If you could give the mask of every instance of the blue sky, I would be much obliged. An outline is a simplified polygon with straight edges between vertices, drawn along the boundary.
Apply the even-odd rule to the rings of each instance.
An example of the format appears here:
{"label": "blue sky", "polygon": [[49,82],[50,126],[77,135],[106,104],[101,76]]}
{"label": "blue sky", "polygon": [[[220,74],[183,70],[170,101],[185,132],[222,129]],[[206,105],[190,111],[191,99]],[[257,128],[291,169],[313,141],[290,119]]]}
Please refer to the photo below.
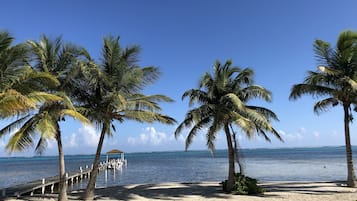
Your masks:
{"label": "blue sky", "polygon": [[[187,102],[180,99],[185,90],[196,87],[199,78],[205,71],[211,71],[213,62],[218,59],[223,62],[231,58],[236,66],[254,68],[256,84],[262,85],[273,92],[273,103],[264,103],[257,101],[253,103],[265,106],[276,112],[281,120],[273,124],[285,140],[285,144],[274,140],[270,144],[259,138],[249,140],[240,135],[240,145],[245,148],[268,147],[302,147],[340,145],[344,145],[342,108],[338,107],[318,116],[313,113],[312,108],[314,101],[311,97],[304,97],[296,101],[289,101],[288,97],[293,84],[302,82],[308,70],[315,70],[317,65],[312,49],[312,45],[315,39],[321,39],[334,44],[340,32],[347,29],[356,30],[357,26],[357,2],[352,0],[333,1],[319,0],[279,0],[263,1],[259,0],[243,1],[171,0],[138,1],[134,0],[120,1],[113,0],[91,1],[86,0],[67,1],[22,1],[16,0],[3,2],[0,11],[0,29],[10,31],[20,43],[29,39],[38,39],[42,33],[53,37],[61,35],[65,41],[71,42],[86,47],[94,58],[99,58],[103,36],[120,35],[122,45],[139,44],[142,48],[139,64],[158,66],[162,72],[161,78],[154,84],[145,89],[145,94],[164,94],[174,99],[174,103],[162,105],[165,112],[181,122],[188,108]],[[117,125],[117,133],[111,138],[106,139],[103,152],[114,147],[130,152],[176,150],[184,150],[184,139],[174,140],[173,133],[176,127],[157,124],[143,124],[132,122]],[[94,154],[99,131],[72,121],[66,121],[62,126],[64,137],[65,154]],[[203,133],[198,136],[192,145],[192,149],[206,149]],[[57,155],[55,142],[51,142],[45,155]],[[357,145],[356,133],[357,126],[351,125],[352,144]],[[216,143],[217,148],[225,148],[225,138],[221,134]],[[33,149],[29,149],[27,153],[19,153],[14,155],[33,155]],[[2,151],[7,139],[0,140],[0,148]],[[7,156],[7,152],[1,151],[0,156]]]}

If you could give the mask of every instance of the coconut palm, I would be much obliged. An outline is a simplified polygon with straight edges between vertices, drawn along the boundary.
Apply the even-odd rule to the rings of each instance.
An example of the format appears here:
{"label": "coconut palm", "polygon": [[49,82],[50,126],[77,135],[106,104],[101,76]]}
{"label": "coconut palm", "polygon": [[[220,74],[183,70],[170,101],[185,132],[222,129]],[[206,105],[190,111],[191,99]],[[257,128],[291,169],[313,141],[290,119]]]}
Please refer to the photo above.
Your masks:
{"label": "coconut palm", "polygon": [[[111,136],[115,130],[115,120],[120,123],[126,120],[132,120],[140,122],[161,122],[167,124],[171,124],[176,121],[172,118],[160,113],[161,109],[158,102],[171,102],[171,99],[162,95],[156,95],[146,96],[138,93],[144,86],[154,81],[159,76],[157,68],[153,67],[141,67],[137,64],[140,47],[136,46],[121,48],[119,42],[119,38],[109,37],[105,37],[104,42],[101,64],[99,66],[92,63],[87,69],[89,71],[83,73],[86,78],[87,82],[81,82],[73,87],[79,90],[75,93],[82,99],[81,102],[87,102],[83,106],[86,117],[96,124],[101,131],[91,176],[88,183],[84,199],[87,200],[93,200],[94,196],[94,190],[102,148],[105,136]],[[83,86],[87,86],[85,91]]]}
{"label": "coconut palm", "polygon": [[[64,156],[59,121],[64,120],[64,116],[70,116],[83,122],[89,122],[84,116],[77,112],[76,108],[74,107],[70,98],[72,90],[71,84],[75,78],[77,73],[81,67],[81,63],[80,58],[87,55],[84,49],[68,44],[64,44],[60,37],[52,40],[45,36],[42,36],[39,42],[35,41],[27,41],[32,53],[31,58],[31,63],[34,69],[43,74],[49,74],[57,78],[60,84],[55,87],[45,85],[44,90],[55,93],[62,98],[56,101],[47,101],[35,112],[18,119],[0,131],[0,133],[7,133],[20,126],[21,128],[11,137],[7,147],[11,151],[21,151],[27,147],[33,145],[34,137],[39,133],[39,140],[36,147],[36,152],[41,154],[46,147],[47,141],[53,139],[57,141],[59,160],[59,177],[60,179],[58,200],[67,200]],[[35,85],[32,87],[44,87]]]}
{"label": "coconut palm", "polygon": [[234,188],[235,182],[235,177],[234,150],[232,140],[232,132],[229,125],[234,125],[238,127],[250,138],[257,134],[263,136],[266,140],[271,141],[266,132],[272,133],[281,140],[279,134],[271,125],[271,120],[277,120],[277,116],[269,109],[262,107],[248,105],[248,101],[254,98],[261,98],[267,101],[271,101],[271,93],[263,87],[257,85],[253,85],[253,72],[250,68],[241,69],[232,65],[232,61],[228,61],[223,65],[217,60],[214,65],[213,74],[208,72],[204,74],[199,83],[199,89],[190,89],[183,94],[182,99],[188,97],[190,106],[197,106],[187,112],[184,120],[177,128],[175,132],[176,137],[182,132],[184,128],[189,128],[190,130],[186,138],[186,151],[199,131],[208,128],[206,135],[208,150],[215,151],[215,142],[219,131],[223,129],[226,136],[227,142],[229,165],[228,177],[226,190],[230,192]]}
{"label": "coconut palm", "polygon": [[[53,75],[60,81],[60,85],[56,88],[50,89],[58,93],[63,97],[63,101],[60,101],[47,104],[40,108],[40,112],[44,111],[45,114],[49,114],[53,122],[52,122],[54,130],[49,125],[48,127],[50,130],[46,132],[40,131],[42,133],[52,133],[56,135],[49,136],[50,138],[54,136],[57,143],[59,155],[59,171],[60,175],[59,192],[58,200],[67,200],[67,194],[66,192],[67,188],[65,180],[65,166],[63,148],[61,140],[61,134],[58,122],[64,119],[65,115],[69,116],[88,124],[88,120],[78,112],[72,104],[71,98],[73,97],[72,83],[76,80],[77,75],[81,69],[83,61],[90,59],[88,54],[85,49],[62,41],[61,37],[58,37],[52,40],[45,36],[41,36],[40,41],[27,41],[32,50],[34,67],[37,71],[49,73]],[[50,117],[44,116],[45,120]],[[40,138],[40,142],[42,142],[42,138]]]}
{"label": "coconut palm", "polygon": [[36,104],[42,101],[49,100],[59,100],[59,98],[47,93],[41,92],[41,88],[35,87],[36,86],[49,85],[53,86],[59,84],[58,80],[49,74],[47,73],[42,73],[34,71],[29,65],[28,61],[29,53],[29,48],[24,44],[12,45],[14,39],[7,31],[2,31],[0,34],[0,118],[3,118],[28,112],[30,110],[36,108]]}
{"label": "coconut palm", "polygon": [[309,71],[307,76],[302,84],[297,84],[292,87],[290,98],[294,100],[301,97],[302,95],[307,94],[323,99],[315,103],[314,110],[318,115],[332,106],[342,105],[344,114],[344,125],[346,149],[347,165],[348,172],[347,181],[348,186],[352,187],[356,187],[355,175],[352,157],[352,149],[350,139],[350,132],[349,125],[352,121],[352,105],[356,111],[357,101],[357,86],[356,82],[357,78],[357,32],[345,31],[340,34],[335,49],[329,43],[321,40],[316,40],[314,44],[314,51],[319,63],[317,71]]}

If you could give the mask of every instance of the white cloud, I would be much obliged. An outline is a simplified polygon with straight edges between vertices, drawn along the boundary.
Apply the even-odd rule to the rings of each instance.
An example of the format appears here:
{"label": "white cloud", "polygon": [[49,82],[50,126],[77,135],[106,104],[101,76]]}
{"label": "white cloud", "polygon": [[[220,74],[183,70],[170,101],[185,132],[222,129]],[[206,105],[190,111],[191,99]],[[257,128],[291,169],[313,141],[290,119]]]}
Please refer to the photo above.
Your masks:
{"label": "white cloud", "polygon": [[80,128],[79,128],[77,132],[73,133],[66,139],[66,143],[64,145],[65,147],[69,147],[71,148],[81,146],[92,147],[96,147],[98,143],[100,134],[99,134],[93,126],[88,125],[84,125]]}
{"label": "white cloud", "polygon": [[168,138],[166,134],[167,133],[157,131],[154,127],[148,127],[146,128],[145,128],[143,133],[142,133],[137,137],[128,137],[128,139],[127,140],[130,145],[151,145],[156,146],[168,141],[170,141],[174,138]]}

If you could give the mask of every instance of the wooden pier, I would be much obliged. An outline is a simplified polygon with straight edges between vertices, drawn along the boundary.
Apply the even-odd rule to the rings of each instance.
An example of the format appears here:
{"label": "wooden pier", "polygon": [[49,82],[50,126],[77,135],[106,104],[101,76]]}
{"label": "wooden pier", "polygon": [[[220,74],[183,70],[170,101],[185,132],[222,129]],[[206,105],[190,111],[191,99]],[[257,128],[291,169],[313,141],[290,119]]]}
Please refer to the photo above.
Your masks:
{"label": "wooden pier", "polygon": [[[59,176],[53,176],[55,177],[42,178],[44,179],[34,181],[24,184],[22,184],[2,189],[0,189],[0,197],[13,197],[11,196],[19,197],[23,195],[31,195],[38,194],[53,193],[57,192],[59,184]],[[78,171],[74,172],[66,173],[66,180],[67,184],[73,184],[78,183],[84,180],[89,178],[92,171],[92,167],[85,166],[84,170],[81,166]],[[109,169],[116,168],[116,169],[121,168],[127,164],[126,160],[118,159],[116,160],[104,161],[100,163],[99,167],[99,171],[101,171]]]}

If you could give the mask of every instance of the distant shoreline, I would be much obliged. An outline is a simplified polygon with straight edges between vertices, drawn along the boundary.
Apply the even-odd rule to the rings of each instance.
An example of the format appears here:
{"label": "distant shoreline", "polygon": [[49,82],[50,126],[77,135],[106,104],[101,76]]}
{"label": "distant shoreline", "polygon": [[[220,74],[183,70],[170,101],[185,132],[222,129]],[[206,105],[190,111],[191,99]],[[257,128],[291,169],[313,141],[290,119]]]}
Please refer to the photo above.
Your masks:
{"label": "distant shoreline", "polygon": [[[146,184],[126,185],[95,189],[96,200],[130,200],[134,201],[157,200],[171,200],[198,201],[213,200],[218,201],[229,200],[252,201],[279,201],[291,200],[294,201],[301,201],[305,200],[314,201],[334,201],[357,200],[357,189],[355,188],[342,187],[340,182],[268,182],[259,184],[267,191],[262,195],[245,196],[241,195],[232,195],[222,192],[221,187],[218,182],[176,183]],[[53,194],[47,194],[43,196],[28,196],[20,199],[8,198],[4,199],[7,201],[20,200],[41,200],[48,201],[57,199],[57,195]],[[75,191],[68,194],[69,201],[79,200],[83,194],[83,190]]]}
{"label": "distant shoreline", "polygon": [[[326,145],[328,146],[309,146],[303,147],[305,146],[299,147],[267,147],[247,148],[242,148],[243,151],[256,150],[278,150],[307,149],[312,149],[333,148],[345,148],[345,145],[332,146]],[[126,154],[139,154],[156,153],[160,153],[189,152],[210,152],[206,149],[195,149],[191,150],[187,150],[189,151],[181,150],[176,150],[156,151],[148,151],[130,152],[126,152]],[[8,155],[10,156],[0,156],[0,159],[13,158],[32,158],[51,157],[58,157],[58,155],[43,155],[19,156],[14,156]],[[86,156],[93,156],[96,154],[94,153],[92,154],[68,154],[64,155],[67,157]],[[352,145],[352,150],[357,149],[357,145]],[[219,151],[227,151],[227,149],[217,149],[216,152]],[[102,156],[105,156],[105,153],[103,151]]]}

